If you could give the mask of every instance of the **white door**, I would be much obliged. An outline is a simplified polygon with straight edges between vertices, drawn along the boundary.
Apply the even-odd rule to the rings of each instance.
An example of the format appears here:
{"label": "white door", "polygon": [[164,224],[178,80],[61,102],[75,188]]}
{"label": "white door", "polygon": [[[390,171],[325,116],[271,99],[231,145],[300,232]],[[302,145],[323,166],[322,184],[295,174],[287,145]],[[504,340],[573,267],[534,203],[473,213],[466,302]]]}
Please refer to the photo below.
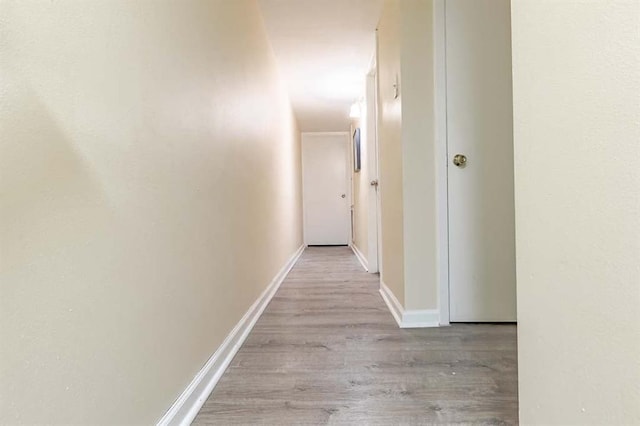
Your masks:
{"label": "white door", "polygon": [[349,151],[350,141],[348,133],[332,133],[328,134],[318,133],[303,133],[302,138],[304,218],[305,236],[306,245],[348,245],[350,233],[350,195],[348,191],[349,185]]}
{"label": "white door", "polygon": [[[510,0],[446,0],[446,68],[448,155],[450,318],[452,322],[499,322],[516,320],[515,242],[511,54]],[[455,155],[464,155],[457,161],[460,165],[454,165]]]}
{"label": "white door", "polygon": [[379,251],[378,247],[379,215],[379,195],[378,172],[377,112],[376,95],[376,75],[375,72],[366,76],[366,93],[365,98],[366,112],[362,120],[365,127],[366,158],[369,184],[369,190],[367,198],[368,202],[368,268],[368,272],[373,273],[379,273]]}

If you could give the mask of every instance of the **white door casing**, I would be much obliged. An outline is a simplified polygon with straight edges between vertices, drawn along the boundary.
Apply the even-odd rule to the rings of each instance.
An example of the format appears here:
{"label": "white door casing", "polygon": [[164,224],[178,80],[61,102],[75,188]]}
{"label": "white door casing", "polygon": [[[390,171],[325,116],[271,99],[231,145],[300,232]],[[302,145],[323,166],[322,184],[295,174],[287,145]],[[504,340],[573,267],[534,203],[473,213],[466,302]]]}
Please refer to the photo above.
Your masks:
{"label": "white door casing", "polygon": [[348,245],[350,237],[350,208],[351,198],[349,189],[350,169],[350,140],[348,132],[333,132],[329,133],[302,133],[302,140],[304,232],[305,244],[310,245]]}
{"label": "white door casing", "polygon": [[[509,0],[445,0],[446,54],[446,108],[448,157],[449,289],[451,322],[489,322],[516,321],[515,228],[514,211],[513,150],[510,8]],[[460,168],[451,163],[456,153],[465,155],[468,161]]]}
{"label": "white door casing", "polygon": [[378,231],[379,227],[379,179],[378,175],[377,122],[376,87],[376,75],[375,64],[373,68],[366,78],[366,94],[365,98],[366,118],[366,127],[367,163],[369,186],[367,199],[368,201],[368,265],[370,274],[379,272],[379,246],[378,241],[379,235]]}

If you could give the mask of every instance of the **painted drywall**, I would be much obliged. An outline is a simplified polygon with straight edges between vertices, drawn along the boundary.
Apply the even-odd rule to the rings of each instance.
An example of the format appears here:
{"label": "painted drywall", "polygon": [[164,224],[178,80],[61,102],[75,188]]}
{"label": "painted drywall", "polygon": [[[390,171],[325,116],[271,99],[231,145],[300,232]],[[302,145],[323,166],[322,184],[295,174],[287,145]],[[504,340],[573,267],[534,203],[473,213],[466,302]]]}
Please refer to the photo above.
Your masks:
{"label": "painted drywall", "polygon": [[377,32],[378,102],[379,137],[378,142],[379,157],[380,209],[381,234],[379,239],[382,252],[381,279],[401,303],[405,300],[404,277],[404,242],[403,219],[403,168],[401,95],[396,97],[394,85],[398,84],[402,89],[400,65],[401,61],[400,10],[400,0],[385,0]]}
{"label": "painted drywall", "polygon": [[87,2],[66,1],[48,2],[3,0],[0,4],[0,255],[0,424],[152,424],[163,415],[302,241],[299,135],[255,1],[158,0],[150,1],[102,0]]}
{"label": "painted drywall", "polygon": [[434,56],[433,2],[422,0],[402,0],[400,16],[402,90],[402,137],[403,167],[404,273],[405,284],[404,307],[409,310],[438,309],[437,260],[436,177],[435,165]]}
{"label": "painted drywall", "polygon": [[[434,95],[433,2],[420,0],[386,0],[378,29],[379,151],[381,202],[382,280],[390,289],[406,310],[434,309],[438,308],[436,214]],[[397,82],[399,95],[396,100],[394,86]]]}
{"label": "painted drywall", "polygon": [[640,110],[640,3],[633,1],[588,2],[578,1],[548,2],[521,0],[512,2],[517,263],[518,297],[518,351],[520,422],[525,425],[554,424],[640,424],[640,252]]}
{"label": "painted drywall", "polygon": [[[369,212],[368,207],[369,180],[368,163],[367,161],[368,149],[367,119],[364,104],[361,108],[361,118],[352,120],[350,135],[353,135],[356,128],[360,128],[360,149],[361,169],[357,172],[354,171],[353,160],[351,165],[352,179],[353,229],[353,239],[352,243],[363,256],[368,261],[368,216]],[[356,154],[353,148],[353,137],[351,137],[352,145],[352,156]]]}

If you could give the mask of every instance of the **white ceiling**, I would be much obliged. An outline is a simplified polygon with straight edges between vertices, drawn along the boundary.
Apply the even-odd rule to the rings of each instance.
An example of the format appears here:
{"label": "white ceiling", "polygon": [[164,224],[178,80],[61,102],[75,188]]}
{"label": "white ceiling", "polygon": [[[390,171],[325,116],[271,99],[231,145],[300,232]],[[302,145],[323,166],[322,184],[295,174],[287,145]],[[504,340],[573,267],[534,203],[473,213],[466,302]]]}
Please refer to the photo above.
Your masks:
{"label": "white ceiling", "polygon": [[375,48],[375,30],[379,17],[383,0],[260,0],[265,23],[282,75],[288,87],[290,97],[301,131],[305,132],[320,131],[345,131],[349,129],[349,112],[351,104],[364,96],[364,78],[368,70]]}

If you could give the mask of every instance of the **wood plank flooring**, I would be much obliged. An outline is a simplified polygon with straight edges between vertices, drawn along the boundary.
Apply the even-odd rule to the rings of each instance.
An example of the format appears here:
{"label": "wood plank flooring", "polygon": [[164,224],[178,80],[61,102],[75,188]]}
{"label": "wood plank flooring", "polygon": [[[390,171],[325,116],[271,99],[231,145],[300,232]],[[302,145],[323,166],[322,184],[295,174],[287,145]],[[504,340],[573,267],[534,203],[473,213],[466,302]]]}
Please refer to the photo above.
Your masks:
{"label": "wood plank flooring", "polygon": [[364,272],[349,247],[312,247],[307,249],[287,278],[195,419],[194,424],[230,424],[381,425],[463,423],[472,424],[518,424],[516,325],[479,325],[461,324],[448,327],[424,329],[399,329],[378,292],[378,276]]}

